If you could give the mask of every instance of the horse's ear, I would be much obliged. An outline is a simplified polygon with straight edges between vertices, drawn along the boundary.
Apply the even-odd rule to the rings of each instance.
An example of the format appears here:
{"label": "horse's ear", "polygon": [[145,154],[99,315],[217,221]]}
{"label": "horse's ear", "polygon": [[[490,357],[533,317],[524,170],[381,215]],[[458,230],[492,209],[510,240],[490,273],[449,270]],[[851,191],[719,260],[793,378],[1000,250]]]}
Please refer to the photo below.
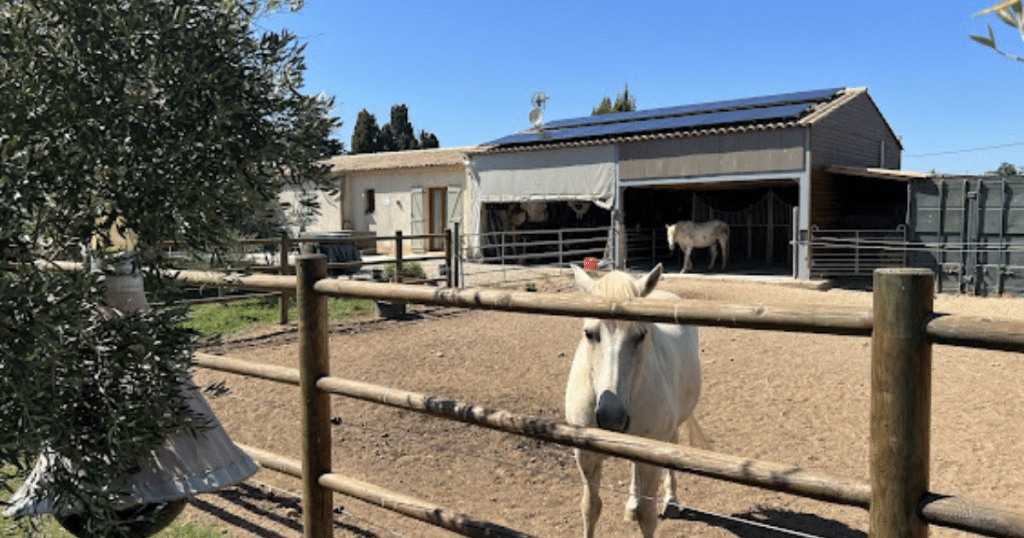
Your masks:
{"label": "horse's ear", "polygon": [[595,281],[591,278],[589,274],[576,264],[570,264],[575,276],[576,285],[582,292],[589,294],[593,294],[595,287]]}
{"label": "horse's ear", "polygon": [[645,275],[637,279],[636,281],[638,292],[640,297],[644,297],[651,293],[656,287],[662,273],[663,267],[660,262],[655,268]]}

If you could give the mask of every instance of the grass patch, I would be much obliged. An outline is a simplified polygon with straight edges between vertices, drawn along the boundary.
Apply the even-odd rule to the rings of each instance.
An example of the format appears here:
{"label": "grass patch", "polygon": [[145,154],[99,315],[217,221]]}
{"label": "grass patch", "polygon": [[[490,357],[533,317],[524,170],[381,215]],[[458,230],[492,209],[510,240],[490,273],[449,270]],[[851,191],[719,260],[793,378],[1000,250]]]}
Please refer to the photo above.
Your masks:
{"label": "grass patch", "polygon": [[[276,324],[279,320],[279,298],[248,300],[222,304],[195,305],[190,309],[189,320],[185,325],[196,330],[205,335],[233,333],[258,324]],[[332,320],[374,311],[374,301],[362,299],[328,298],[328,314]],[[296,299],[292,296],[289,307],[289,320],[297,319],[298,313]]]}
{"label": "grass patch", "polygon": [[[61,527],[52,516],[47,515],[37,518],[35,529],[31,529],[27,518],[17,521],[0,517],[0,537],[7,538],[76,538]],[[153,538],[223,538],[229,535],[227,530],[199,526],[192,523],[173,523],[162,531],[156,534]],[[6,501],[10,498],[11,492],[0,485],[0,500]],[[5,484],[14,492],[20,485],[21,481],[9,481]]]}

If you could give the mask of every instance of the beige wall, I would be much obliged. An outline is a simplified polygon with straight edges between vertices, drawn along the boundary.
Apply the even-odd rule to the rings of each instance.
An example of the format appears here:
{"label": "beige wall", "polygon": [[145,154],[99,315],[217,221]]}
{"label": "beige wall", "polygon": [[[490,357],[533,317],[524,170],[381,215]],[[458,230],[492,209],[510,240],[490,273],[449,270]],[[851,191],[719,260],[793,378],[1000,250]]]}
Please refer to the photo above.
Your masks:
{"label": "beige wall", "polygon": [[[378,237],[393,236],[398,229],[405,235],[412,235],[413,189],[419,188],[426,192],[431,188],[464,188],[466,174],[463,167],[447,167],[436,169],[393,170],[386,173],[374,172],[369,173],[353,172],[347,173],[344,180],[345,200],[345,222],[351,224],[352,230],[375,232]],[[380,241],[377,252],[390,253],[394,250],[393,241]],[[447,200],[449,214],[453,211],[453,204],[464,206],[465,195],[456,200],[449,196]],[[373,190],[374,211],[367,214],[367,192]],[[407,242],[404,249],[411,249],[420,243]],[[423,218],[427,219],[427,208],[425,204],[422,208]],[[464,207],[459,207],[457,215],[464,215]]]}
{"label": "beige wall", "polygon": [[619,177],[625,181],[643,179],[703,176],[800,170],[804,169],[804,129],[785,129],[736,133],[699,137],[686,137],[621,144],[619,152]]}

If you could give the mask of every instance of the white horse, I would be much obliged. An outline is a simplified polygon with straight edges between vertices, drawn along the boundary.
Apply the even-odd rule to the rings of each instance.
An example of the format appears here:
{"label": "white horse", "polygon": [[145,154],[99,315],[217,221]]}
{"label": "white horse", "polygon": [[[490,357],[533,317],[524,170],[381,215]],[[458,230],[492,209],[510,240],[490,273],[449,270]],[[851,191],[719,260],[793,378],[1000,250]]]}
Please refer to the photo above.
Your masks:
{"label": "white horse", "polygon": [[711,247],[711,262],[708,269],[713,268],[718,252],[718,246],[722,251],[722,260],[721,269],[724,270],[728,258],[729,230],[729,225],[720,220],[712,220],[701,223],[695,223],[691,221],[681,221],[667,227],[668,242],[671,254],[677,242],[684,253],[684,265],[680,272],[685,273],[692,269],[691,254],[693,248]]}
{"label": "white horse", "polygon": [[[680,425],[687,422],[691,443],[706,448],[707,444],[692,414],[697,403],[701,386],[697,327],[691,326],[585,318],[583,325],[583,334],[572,363],[566,390],[566,419],[569,424],[584,427],[594,427],[663,441],[678,442]],[[613,300],[647,297],[679,300],[677,295],[654,289],[663,271],[660,264],[649,273],[637,279],[617,270],[596,281],[577,266],[573,265],[577,286],[586,293]],[[661,467],[634,462],[632,481],[625,514],[626,519],[637,521],[645,538],[653,538],[658,519],[656,501]],[[599,495],[601,468],[605,455],[577,449],[575,456],[585,484],[581,504],[584,521],[584,536],[592,538],[602,505]],[[676,504],[674,475],[670,470],[664,480],[666,507]]]}

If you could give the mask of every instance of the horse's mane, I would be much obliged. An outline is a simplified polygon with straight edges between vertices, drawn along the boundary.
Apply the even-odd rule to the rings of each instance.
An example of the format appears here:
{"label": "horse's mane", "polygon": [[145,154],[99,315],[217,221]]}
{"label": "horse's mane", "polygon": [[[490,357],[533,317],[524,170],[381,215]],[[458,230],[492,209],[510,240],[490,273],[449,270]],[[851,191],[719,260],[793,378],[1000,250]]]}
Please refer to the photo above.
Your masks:
{"label": "horse's mane", "polygon": [[594,295],[616,300],[623,299],[634,298],[639,296],[634,279],[624,272],[614,271],[599,279],[595,284]]}

